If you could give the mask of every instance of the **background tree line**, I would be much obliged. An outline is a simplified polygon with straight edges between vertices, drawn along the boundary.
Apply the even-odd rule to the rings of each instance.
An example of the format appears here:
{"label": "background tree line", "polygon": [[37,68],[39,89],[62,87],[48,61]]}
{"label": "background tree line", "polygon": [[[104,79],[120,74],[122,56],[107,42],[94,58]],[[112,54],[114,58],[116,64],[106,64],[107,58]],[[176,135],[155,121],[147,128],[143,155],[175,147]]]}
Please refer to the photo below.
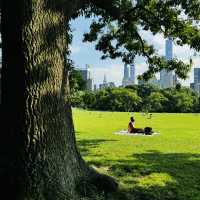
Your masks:
{"label": "background tree line", "polygon": [[[154,35],[161,32],[165,38],[170,36],[177,45],[182,46],[186,44],[192,49],[198,52],[200,51],[200,37],[198,24],[200,19],[199,11],[200,5],[199,0],[186,1],[182,0],[144,0],[140,1],[120,0],[38,0],[19,0],[15,1],[9,0],[2,0],[2,7],[2,87],[2,102],[0,106],[1,126],[1,136],[0,153],[1,157],[0,178],[3,184],[1,190],[6,194],[6,199],[27,200],[64,200],[69,199],[76,200],[96,194],[106,194],[105,199],[115,199],[107,195],[117,191],[118,183],[110,177],[98,173],[83,160],[76,146],[72,112],[71,112],[69,74],[71,64],[70,59],[70,46],[73,33],[70,27],[70,21],[80,16],[93,19],[89,32],[84,34],[83,42],[95,42],[95,49],[103,53],[102,59],[109,58],[113,59],[120,58],[124,63],[131,64],[137,55],[144,57],[149,67],[148,71],[142,75],[144,79],[150,78],[156,73],[163,69],[175,71],[179,78],[185,78],[192,65],[176,59],[168,61],[159,56],[155,48],[145,40],[140,30],[149,31]],[[114,101],[119,98],[118,109],[122,109],[123,104],[121,101],[131,102],[127,109],[134,105],[137,96],[133,95],[133,89],[129,88],[131,95],[121,95],[121,90],[108,93]],[[101,100],[106,102],[107,95]],[[134,91],[138,96],[140,92]],[[126,199],[122,197],[117,199]]]}
{"label": "background tree line", "polygon": [[140,85],[128,86],[125,88],[109,88],[101,90],[93,91],[76,91],[72,96],[72,106],[95,110],[114,111],[125,111],[129,112],[131,111],[154,112],[164,112],[181,113],[200,112],[200,96],[189,88],[177,86],[176,88],[161,89],[155,86],[147,84]]}

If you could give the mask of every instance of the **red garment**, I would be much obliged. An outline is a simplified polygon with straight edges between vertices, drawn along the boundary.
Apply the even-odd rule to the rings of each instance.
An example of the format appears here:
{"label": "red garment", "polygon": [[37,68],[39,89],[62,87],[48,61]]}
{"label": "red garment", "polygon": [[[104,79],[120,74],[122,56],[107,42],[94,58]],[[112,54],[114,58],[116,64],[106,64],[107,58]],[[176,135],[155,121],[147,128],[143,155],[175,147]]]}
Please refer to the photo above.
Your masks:
{"label": "red garment", "polygon": [[144,129],[140,128],[135,128],[134,125],[135,127],[135,123],[133,122],[129,122],[128,127],[128,132],[131,133],[144,133]]}
{"label": "red garment", "polygon": [[130,133],[134,133],[134,122],[129,122],[128,127],[128,132]]}

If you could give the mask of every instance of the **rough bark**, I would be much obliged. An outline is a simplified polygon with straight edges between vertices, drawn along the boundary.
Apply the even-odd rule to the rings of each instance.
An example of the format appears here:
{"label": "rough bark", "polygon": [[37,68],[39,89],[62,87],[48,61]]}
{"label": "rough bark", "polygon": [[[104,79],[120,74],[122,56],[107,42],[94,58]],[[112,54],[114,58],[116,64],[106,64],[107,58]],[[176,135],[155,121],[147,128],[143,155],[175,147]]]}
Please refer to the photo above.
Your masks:
{"label": "rough bark", "polygon": [[[0,170],[1,180],[4,184],[3,190],[6,191],[9,187],[9,193],[6,193],[7,199],[32,200],[49,200],[78,199],[79,193],[87,193],[85,189],[92,185],[101,190],[105,189],[103,185],[110,191],[116,188],[117,184],[110,178],[103,175],[98,174],[87,166],[77,150],[76,146],[71,109],[69,99],[69,87],[67,66],[64,59],[68,43],[66,35],[67,22],[74,13],[80,6],[79,0],[69,1],[55,0],[15,0],[17,1],[6,0],[4,3],[2,24],[3,56],[2,81],[2,94],[1,117],[3,117],[1,125],[1,142],[0,147],[1,153]],[[64,2],[66,6],[59,6]]]}
{"label": "rough bark", "polygon": [[[87,168],[76,149],[71,111],[70,105],[63,96],[67,94],[64,84],[68,87],[67,78],[63,78],[65,67],[64,58],[67,46],[66,41],[66,27],[67,19],[64,11],[52,3],[55,1],[35,0],[8,1],[4,3],[6,10],[4,14],[3,25],[4,30],[3,37],[3,71],[2,69],[3,95],[2,103],[4,120],[4,131],[2,127],[1,133],[5,136],[2,146],[1,175],[3,175],[6,182],[3,184],[10,189],[10,193],[17,199],[38,199],[70,199],[75,196],[75,189],[77,180],[87,173]],[[69,12],[74,9],[68,7]]]}

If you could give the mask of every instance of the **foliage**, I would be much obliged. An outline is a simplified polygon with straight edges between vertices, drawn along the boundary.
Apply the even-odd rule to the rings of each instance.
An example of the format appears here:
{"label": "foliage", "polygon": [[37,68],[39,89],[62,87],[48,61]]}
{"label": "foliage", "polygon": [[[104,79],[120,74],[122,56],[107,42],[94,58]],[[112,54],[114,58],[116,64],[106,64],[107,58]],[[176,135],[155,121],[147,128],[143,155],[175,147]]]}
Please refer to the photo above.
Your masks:
{"label": "foliage", "polygon": [[81,73],[77,70],[73,68],[72,68],[70,72],[69,78],[70,88],[72,93],[75,92],[79,91],[80,90],[85,90],[86,88],[86,81],[82,78]]}
{"label": "foliage", "polygon": [[194,109],[195,114],[196,113],[200,113],[200,96],[196,98],[195,97]]}
{"label": "foliage", "polygon": [[[131,111],[137,109],[137,107],[141,100],[136,93],[125,89],[108,89],[104,91],[106,92],[101,92],[101,91],[96,94],[99,98],[95,98],[97,99],[97,103],[94,107],[98,110],[104,110],[121,111]],[[101,94],[103,94],[102,98],[101,95]],[[124,103],[125,101],[126,103],[126,104]]]}
{"label": "foliage", "polygon": [[197,94],[193,93],[190,89],[184,88],[180,89],[167,89],[163,91],[164,96],[169,100],[167,101],[165,101],[165,111],[172,112],[195,112],[197,109],[196,104],[198,100],[197,101],[198,97]]}
{"label": "foliage", "polygon": [[165,38],[169,37],[173,39],[176,44],[181,45],[188,44],[193,49],[200,52],[200,35],[199,31],[200,15],[200,4],[199,0],[190,1],[180,0],[175,1],[169,0],[164,1],[162,0],[142,0],[138,1],[124,0],[115,0],[103,1],[91,0],[87,9],[82,10],[81,14],[85,14],[89,18],[93,14],[99,17],[94,19],[89,32],[84,34],[84,38],[83,41],[88,42],[96,42],[96,49],[103,52],[102,60],[108,57],[114,59],[120,56],[124,63],[132,63],[136,55],[142,56],[146,58],[149,68],[140,78],[149,79],[157,72],[164,69],[169,70],[174,70],[179,77],[184,79],[187,77],[187,73],[191,68],[192,64],[192,60],[187,64],[179,60],[175,59],[167,61],[162,57],[159,56],[154,47],[148,44],[141,34],[141,30],[152,32],[154,36],[159,33],[163,34]]}
{"label": "foliage", "polygon": [[134,92],[128,89],[124,89],[120,88],[110,89],[100,90],[96,92],[85,92],[82,96],[83,107],[86,108],[100,110],[120,111],[131,111],[136,110],[138,109],[141,102],[141,98],[137,95],[137,92]]}
{"label": "foliage", "polygon": [[[34,192],[30,189],[33,194],[29,193],[29,185],[40,192],[41,199],[47,191],[40,187],[34,179],[35,176],[26,169],[25,165],[30,166],[36,175],[41,173],[34,164],[34,155],[32,160],[26,154],[25,144],[28,144],[25,138],[29,132],[33,135],[39,132],[50,132],[46,138],[46,142],[53,141],[51,136],[56,139],[48,148],[39,140],[35,142],[36,137],[31,137],[29,143],[40,147],[35,150],[39,152],[46,152],[47,148],[56,150],[45,155],[45,162],[52,161],[57,157],[66,160],[75,161],[78,154],[68,154],[73,151],[75,145],[69,137],[73,138],[70,112],[61,112],[58,117],[57,112],[63,104],[64,88],[60,85],[65,82],[65,74],[62,76],[63,71],[65,51],[69,54],[69,48],[70,39],[69,28],[67,20],[74,18],[82,14],[86,16],[96,15],[100,17],[91,26],[91,32],[85,35],[85,41],[92,41],[97,40],[96,49],[101,50],[104,54],[103,58],[109,57],[113,58],[122,57],[123,62],[131,63],[137,54],[146,57],[149,65],[149,72],[144,75],[144,78],[149,78],[154,73],[165,68],[175,71],[179,77],[185,78],[191,64],[185,64],[181,61],[173,60],[168,62],[158,56],[153,47],[147,44],[140,34],[138,29],[149,30],[154,34],[162,32],[165,37],[170,37],[180,45],[187,44],[192,48],[198,51],[200,50],[200,40],[199,27],[192,24],[195,20],[199,20],[199,0],[188,1],[182,0],[144,0],[133,6],[130,0],[84,0],[68,1],[64,0],[52,1],[38,1],[30,0],[24,6],[24,0],[13,4],[15,9],[10,8],[10,1],[3,1],[4,10],[3,15],[3,25],[2,33],[14,32],[15,37],[11,38],[13,34],[2,34],[3,42],[3,68],[4,73],[8,75],[5,79],[4,88],[6,99],[11,99],[7,97],[17,97],[15,102],[12,106],[12,101],[5,102],[5,112],[11,106],[13,128],[9,129],[10,133],[6,138],[16,138],[14,146],[11,152],[9,151],[8,162],[12,157],[17,167],[17,171],[12,166],[8,164],[8,172],[6,169],[6,174],[11,174],[8,179],[10,183],[12,193],[15,182],[15,178],[20,184],[17,189],[21,197],[28,198],[25,194],[30,194],[30,198],[34,198]],[[72,189],[71,193],[74,193],[73,188],[66,187],[68,176],[65,176],[54,191],[48,191],[53,194],[59,193],[59,188],[63,191]],[[10,81],[14,77],[18,77],[16,83],[16,91],[11,92],[5,90],[14,85]],[[68,126],[68,140],[64,140],[53,133],[58,133],[58,135],[66,134],[66,130],[62,132]],[[74,170],[82,171],[77,164],[81,163],[79,155]],[[60,166],[61,171],[57,174],[67,175],[64,167]],[[48,115],[47,119],[37,121],[40,123],[35,123],[35,116],[36,120]],[[186,20],[181,18],[182,12],[187,16]],[[66,41],[64,41],[64,29],[68,31],[66,35]],[[53,120],[54,130],[48,120]],[[22,174],[25,175],[22,180],[17,176]],[[49,171],[55,172],[55,168],[52,166]],[[23,100],[20,103],[16,93]],[[8,62],[8,58],[13,58],[13,62]],[[64,149],[69,152],[64,157]],[[55,180],[52,175],[48,181]],[[11,46],[13,40],[13,49],[6,48]],[[64,144],[60,150],[58,144]],[[23,179],[28,184],[26,188]],[[26,118],[30,113],[30,120]],[[67,161],[66,168],[70,167]],[[45,108],[42,107],[44,99]],[[23,160],[20,167],[19,161]],[[70,147],[68,150],[63,146]],[[39,158],[43,159],[38,152]],[[8,152],[6,148],[2,151]],[[57,80],[62,77],[64,80]],[[12,72],[17,72],[14,76]],[[36,86],[36,90],[31,87]],[[20,116],[19,121],[16,116]],[[57,126],[61,130],[56,130]],[[76,177],[72,177],[72,182]],[[13,64],[19,67],[13,67]],[[30,121],[30,125],[26,123]]]}
{"label": "foliage", "polygon": [[152,92],[147,98],[146,102],[148,110],[152,112],[163,112],[164,108],[163,104],[168,100],[162,93],[158,92]]}
{"label": "foliage", "polygon": [[120,191],[125,195],[118,199],[133,200],[131,199],[140,200],[196,200],[200,199],[200,189],[199,185],[200,179],[200,154],[199,145],[200,141],[199,132],[199,126],[200,114],[176,114],[162,113],[164,114],[153,113],[151,120],[147,115],[141,115],[141,113],[134,113],[137,127],[152,126],[154,131],[159,132],[159,134],[151,136],[131,136],[114,134],[114,132],[127,128],[127,124],[132,113],[114,112],[108,112],[90,111],[74,109],[73,112],[78,147],[82,155],[89,164],[100,172],[110,175],[116,178],[120,185]]}
{"label": "foliage", "polygon": [[136,94],[138,93],[129,90],[123,89],[113,89],[111,93],[112,93],[111,98],[110,97],[111,102],[110,103],[112,107],[112,111],[125,111],[129,112],[130,111],[137,110],[137,108],[141,101],[141,98]]}
{"label": "foliage", "polygon": [[86,91],[83,95],[82,97],[83,103],[87,108],[92,108],[95,102],[96,102],[96,98],[95,94],[89,91]]}
{"label": "foliage", "polygon": [[85,96],[85,92],[81,91],[77,91],[73,93],[72,93],[70,98],[71,100],[71,105],[74,107],[84,107],[83,96],[84,94]]}
{"label": "foliage", "polygon": [[182,113],[187,112],[199,112],[199,96],[191,90],[187,88],[181,87],[172,88],[166,89],[160,89],[152,85],[144,84],[142,85],[128,86],[125,88],[110,88],[93,92],[81,92],[77,93],[77,99],[80,101],[77,103],[72,100],[72,105],[75,107],[79,107],[96,110],[115,111],[132,111],[155,112],[178,112]]}

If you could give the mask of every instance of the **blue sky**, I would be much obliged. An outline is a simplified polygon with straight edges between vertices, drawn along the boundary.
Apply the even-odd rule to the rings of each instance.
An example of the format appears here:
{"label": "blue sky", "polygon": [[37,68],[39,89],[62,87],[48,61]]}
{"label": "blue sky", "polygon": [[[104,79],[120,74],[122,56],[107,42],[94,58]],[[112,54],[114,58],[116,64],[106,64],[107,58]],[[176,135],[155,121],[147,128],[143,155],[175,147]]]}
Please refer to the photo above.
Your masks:
{"label": "blue sky", "polygon": [[[123,76],[123,64],[120,59],[111,60],[113,59],[101,60],[102,53],[95,50],[95,43],[82,43],[83,33],[88,32],[91,21],[91,19],[85,19],[83,16],[71,22],[71,27],[73,31],[73,35],[74,35],[71,47],[71,53],[72,51],[71,57],[75,64],[75,65],[81,67],[79,68],[84,68],[86,64],[89,64],[91,67],[92,76],[95,84],[102,83],[104,75],[105,74],[107,78],[107,81],[111,81],[116,83],[116,85],[121,85],[122,80]],[[184,46],[182,47],[173,45],[173,56],[179,58],[185,62],[189,62],[190,57],[192,57],[194,62],[193,67],[200,67],[200,60],[199,56],[194,56],[194,51],[190,50],[188,46]],[[149,43],[154,45],[160,55],[164,55],[165,51],[165,40],[161,34],[158,34],[154,36],[149,32],[143,31],[142,30],[141,34]],[[142,57],[137,57],[135,61],[136,71],[136,75],[143,73],[147,68],[145,61]],[[188,74],[188,78],[186,81],[182,81],[183,85],[189,85],[189,83],[193,81],[193,70]]]}

